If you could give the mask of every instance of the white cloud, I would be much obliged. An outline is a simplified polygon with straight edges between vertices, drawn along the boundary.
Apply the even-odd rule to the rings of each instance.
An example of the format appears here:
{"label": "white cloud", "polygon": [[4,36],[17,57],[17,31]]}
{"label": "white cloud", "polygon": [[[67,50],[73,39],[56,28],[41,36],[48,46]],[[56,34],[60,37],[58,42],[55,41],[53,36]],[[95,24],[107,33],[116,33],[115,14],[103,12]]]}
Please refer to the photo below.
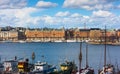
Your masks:
{"label": "white cloud", "polygon": [[120,1],[120,0],[91,0],[93,1],[89,0],[65,0],[63,6],[63,7],[70,8],[75,8],[82,9],[93,10],[97,10],[95,9],[99,10],[104,9],[102,10],[107,10],[115,8],[116,7],[117,8],[120,6],[114,5],[113,1],[114,2]]}
{"label": "white cloud", "polygon": [[104,11],[100,10],[98,11],[93,11],[93,17],[111,17],[115,15],[108,11]]}
{"label": "white cloud", "polygon": [[55,3],[42,1],[39,1],[36,5],[37,7],[42,8],[47,8],[56,7],[58,5]]}
{"label": "white cloud", "polygon": [[65,12],[60,12],[56,13],[55,17],[56,16],[61,17],[69,16],[70,14],[71,13],[67,11]]}
{"label": "white cloud", "polygon": [[10,8],[11,9],[22,8],[26,6],[27,4],[27,0],[0,0],[0,8],[3,9],[9,9]]}
{"label": "white cloud", "polygon": [[[56,17],[56,14],[61,13],[59,12],[57,13],[53,16],[48,15],[36,16],[31,16],[31,14],[41,11],[39,9],[30,7],[25,7],[27,8],[17,9],[6,9],[0,10],[0,26],[14,26],[31,27],[43,27],[43,25],[47,27],[50,26],[56,27],[58,28],[62,26],[67,27],[83,27],[85,22],[86,24],[86,26],[89,27],[100,27],[106,24],[107,25],[111,27],[113,27],[117,26],[118,23],[120,23],[120,17],[115,15],[113,15],[113,13],[106,11],[98,10],[100,11],[94,11],[92,15],[89,16],[83,15],[79,13],[70,13],[69,11],[63,12],[62,12],[63,14],[60,14],[62,15],[64,14],[64,15],[65,16],[59,16],[57,15]],[[68,14],[69,12],[69,16]],[[64,13],[65,13],[67,14],[65,14]]]}
{"label": "white cloud", "polygon": [[81,15],[77,13],[75,13],[70,16],[72,17],[81,17]]}
{"label": "white cloud", "polygon": [[30,7],[28,7],[21,9],[17,9],[15,10],[15,14],[14,14],[16,18],[22,18],[29,17],[31,13],[39,11],[38,10],[38,9]]}
{"label": "white cloud", "polygon": [[1,21],[0,25],[3,26],[3,25],[6,26],[10,25],[11,26],[26,26],[30,24],[31,22],[31,24],[35,24],[34,20],[38,19],[37,18],[33,18],[31,15],[32,13],[40,11],[41,10],[39,10],[35,8],[29,7],[24,7],[26,8],[18,9],[6,9],[0,10],[0,20],[1,18],[0,23]]}

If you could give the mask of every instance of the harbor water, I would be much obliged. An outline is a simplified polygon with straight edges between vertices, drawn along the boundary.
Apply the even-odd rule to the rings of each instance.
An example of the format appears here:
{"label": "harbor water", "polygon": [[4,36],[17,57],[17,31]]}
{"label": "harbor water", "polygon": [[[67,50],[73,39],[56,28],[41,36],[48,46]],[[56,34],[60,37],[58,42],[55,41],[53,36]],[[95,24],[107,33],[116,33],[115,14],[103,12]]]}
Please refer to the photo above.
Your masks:
{"label": "harbor water", "polygon": [[[1,61],[9,60],[14,58],[16,56],[19,58],[29,58],[31,63],[32,61],[31,56],[34,51],[35,53],[35,61],[33,62],[41,61],[45,61],[58,67],[60,66],[58,65],[66,60],[74,61],[77,65],[78,67],[79,65],[79,61],[78,57],[79,59],[80,47],[80,43],[76,42],[68,43],[64,42],[58,43],[47,42],[47,43],[32,42],[30,43],[0,43],[0,51]],[[98,69],[102,68],[103,64],[104,60],[103,62],[104,52],[104,45],[94,45],[88,44],[88,60],[89,66],[94,68],[95,70],[95,72],[97,72]],[[111,63],[115,65],[118,65],[120,69],[120,46],[107,45],[107,63]],[[88,43],[84,43],[83,41],[82,46],[82,67],[85,67],[85,58],[86,56],[85,57],[86,51],[85,53],[86,45]],[[94,73],[96,74],[98,73],[96,73]]]}

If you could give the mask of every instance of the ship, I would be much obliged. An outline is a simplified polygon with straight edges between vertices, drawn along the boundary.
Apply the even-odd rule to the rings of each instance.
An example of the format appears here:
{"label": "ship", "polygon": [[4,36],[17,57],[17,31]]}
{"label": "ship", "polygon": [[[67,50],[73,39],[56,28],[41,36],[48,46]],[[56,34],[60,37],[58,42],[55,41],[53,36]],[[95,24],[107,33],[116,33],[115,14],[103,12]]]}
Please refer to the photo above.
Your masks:
{"label": "ship", "polygon": [[34,64],[34,68],[32,72],[34,74],[51,74],[55,72],[56,68],[55,66],[51,65],[50,65],[46,62],[42,62],[38,61],[38,62]]}
{"label": "ship", "polygon": [[77,71],[77,67],[75,63],[73,62],[75,61],[65,61],[65,62],[60,64],[60,69],[61,69],[58,74],[76,74],[78,70]]}
{"label": "ship", "polygon": [[86,45],[86,67],[85,68],[81,68],[82,60],[82,41],[80,44],[80,48],[79,61],[80,62],[79,65],[79,70],[78,74],[94,74],[94,69],[88,65],[88,45]]}
{"label": "ship", "polygon": [[18,61],[18,66],[17,64],[18,68],[17,66],[19,74],[23,74],[30,73],[33,69],[33,64],[29,63],[29,59],[24,59],[26,60],[22,60]]}
{"label": "ship", "polygon": [[4,67],[2,63],[0,63],[0,74],[3,74]]}
{"label": "ship", "polygon": [[3,63],[4,69],[3,70],[5,74],[8,73],[12,74],[10,73],[16,73],[18,70],[17,66],[18,62],[17,60],[7,60],[9,61],[4,61]]}
{"label": "ship", "polygon": [[115,69],[114,65],[110,64],[109,64],[105,61],[107,61],[106,58],[107,60],[106,54],[106,50],[107,52],[106,47],[106,43],[107,45],[106,40],[106,25],[105,28],[105,38],[104,36],[105,41],[104,44],[105,42],[104,47],[104,64],[103,68],[98,70],[98,74],[117,74],[115,73]]}

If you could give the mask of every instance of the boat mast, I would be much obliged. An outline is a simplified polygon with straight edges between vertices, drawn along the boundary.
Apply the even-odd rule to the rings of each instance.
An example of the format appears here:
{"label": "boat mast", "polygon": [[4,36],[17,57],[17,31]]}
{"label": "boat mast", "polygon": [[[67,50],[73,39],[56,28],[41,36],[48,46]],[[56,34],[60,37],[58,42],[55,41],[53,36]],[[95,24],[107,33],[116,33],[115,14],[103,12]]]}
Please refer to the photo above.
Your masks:
{"label": "boat mast", "polygon": [[104,67],[106,64],[106,25],[105,27],[105,44],[104,55]]}
{"label": "boat mast", "polygon": [[81,67],[82,59],[82,42],[80,42],[80,49],[79,60],[79,74],[80,74]]}
{"label": "boat mast", "polygon": [[88,66],[88,43],[86,46],[86,69]]}

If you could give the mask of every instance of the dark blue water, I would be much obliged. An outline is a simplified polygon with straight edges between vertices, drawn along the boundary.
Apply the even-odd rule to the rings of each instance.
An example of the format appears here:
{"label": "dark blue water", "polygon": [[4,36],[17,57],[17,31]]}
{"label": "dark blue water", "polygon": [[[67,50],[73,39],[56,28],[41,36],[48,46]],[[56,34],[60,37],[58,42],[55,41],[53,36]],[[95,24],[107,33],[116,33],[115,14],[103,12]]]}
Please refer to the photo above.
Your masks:
{"label": "dark blue water", "polygon": [[[64,60],[69,59],[67,60],[75,61],[75,62],[78,66],[79,62],[78,58],[79,54],[80,48],[80,43],[0,43],[0,54],[2,58],[2,61],[7,60],[14,58],[14,56],[17,56],[19,58],[27,58],[31,59],[31,55],[34,51],[36,56],[35,61],[46,61],[51,64],[53,64],[57,66],[59,66],[60,63],[64,62]],[[104,52],[103,54],[104,50],[103,52],[104,48],[104,45],[92,45],[88,44],[88,55],[89,65],[92,67],[96,70],[103,66],[103,60],[104,58],[103,59]],[[117,46],[107,45],[107,62],[109,63],[116,64],[116,62],[120,65],[120,46]],[[82,52],[83,56],[82,61],[82,67],[86,66],[85,65],[85,55],[86,43],[83,43],[82,46]],[[42,57],[43,55],[44,57],[44,58]]]}

